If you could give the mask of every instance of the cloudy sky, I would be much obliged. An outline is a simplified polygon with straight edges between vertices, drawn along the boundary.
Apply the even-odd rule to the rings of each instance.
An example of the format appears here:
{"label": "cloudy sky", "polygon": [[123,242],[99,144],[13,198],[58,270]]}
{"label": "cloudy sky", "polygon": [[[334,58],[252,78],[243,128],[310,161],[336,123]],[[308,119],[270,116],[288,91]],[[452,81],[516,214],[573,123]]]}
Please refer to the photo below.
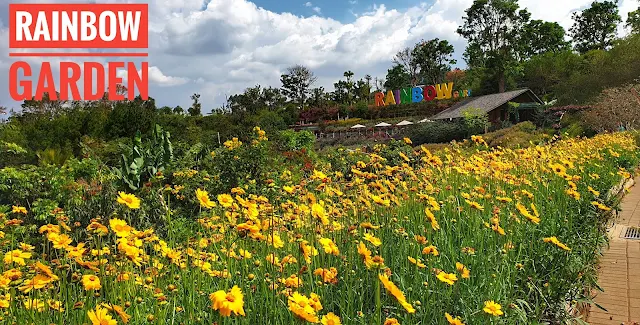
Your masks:
{"label": "cloudy sky", "polygon": [[[375,77],[384,77],[394,55],[397,51],[422,39],[438,38],[447,40],[454,45],[460,64],[465,65],[461,58],[466,43],[455,31],[472,0],[391,0],[380,2],[369,0],[179,0],[149,1],[150,30],[149,67],[150,96],[155,98],[158,106],[190,106],[190,94],[200,93],[205,113],[225,102],[225,96],[240,92],[247,87],[259,84],[280,87],[279,77],[287,66],[302,64],[310,68],[318,77],[318,84],[330,90],[345,70],[353,70],[357,79],[369,74]],[[521,0],[520,5],[529,9],[533,18],[559,22],[567,30],[572,24],[571,14],[588,6],[592,0]],[[18,109],[19,103],[11,101],[8,90],[8,69],[14,59],[8,57],[8,0],[0,0],[0,74],[0,105]],[[621,16],[625,20],[629,11],[635,10],[638,6],[637,0],[619,0]],[[123,4],[124,0],[97,1]],[[31,63],[41,62],[41,58],[28,58]],[[52,60],[52,66],[56,67],[59,60]]]}

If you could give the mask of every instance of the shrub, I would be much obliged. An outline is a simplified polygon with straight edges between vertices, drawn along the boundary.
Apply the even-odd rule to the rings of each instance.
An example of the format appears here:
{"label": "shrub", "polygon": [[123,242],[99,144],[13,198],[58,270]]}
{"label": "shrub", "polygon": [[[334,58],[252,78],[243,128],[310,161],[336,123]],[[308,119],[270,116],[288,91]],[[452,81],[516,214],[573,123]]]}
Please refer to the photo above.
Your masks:
{"label": "shrub", "polygon": [[597,99],[593,108],[583,113],[586,125],[598,131],[605,131],[603,130],[614,131],[620,129],[620,127],[629,128],[636,128],[640,127],[640,95],[638,92],[640,85],[636,84],[629,84],[624,86],[606,89],[602,93]]}
{"label": "shrub", "polygon": [[436,121],[419,124],[413,127],[409,133],[411,139],[415,145],[420,145],[426,143],[446,143],[455,140],[459,140],[465,138],[466,134],[466,130],[464,126],[458,122],[451,122]]}

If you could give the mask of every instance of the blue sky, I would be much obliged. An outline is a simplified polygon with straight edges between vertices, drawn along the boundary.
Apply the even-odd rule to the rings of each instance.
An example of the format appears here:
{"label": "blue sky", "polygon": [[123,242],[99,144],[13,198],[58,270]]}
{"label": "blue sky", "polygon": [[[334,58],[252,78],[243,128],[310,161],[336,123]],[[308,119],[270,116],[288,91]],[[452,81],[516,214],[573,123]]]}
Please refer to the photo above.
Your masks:
{"label": "blue sky", "polygon": [[[382,2],[369,0],[327,0],[305,1],[296,0],[292,1],[266,0],[259,0],[254,1],[257,5],[278,13],[289,12],[296,15],[305,16],[309,16],[316,15],[334,19],[344,23],[348,23],[353,21],[361,14],[372,11],[375,5],[383,4],[388,8],[403,11],[410,7],[420,3],[420,1],[410,0],[394,0]],[[433,1],[421,1],[427,3],[433,3]]]}

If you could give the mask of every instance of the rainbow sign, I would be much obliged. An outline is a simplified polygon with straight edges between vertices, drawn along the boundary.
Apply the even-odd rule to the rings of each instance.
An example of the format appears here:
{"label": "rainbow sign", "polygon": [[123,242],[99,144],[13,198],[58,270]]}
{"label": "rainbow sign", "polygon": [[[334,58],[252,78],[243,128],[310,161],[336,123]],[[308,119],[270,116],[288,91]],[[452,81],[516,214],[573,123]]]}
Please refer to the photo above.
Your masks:
{"label": "rainbow sign", "polygon": [[375,106],[384,106],[411,103],[416,103],[424,101],[431,101],[435,99],[439,100],[471,96],[471,89],[460,91],[453,91],[453,82],[427,86],[421,86],[393,91],[389,90],[386,95],[382,92],[375,93]]}

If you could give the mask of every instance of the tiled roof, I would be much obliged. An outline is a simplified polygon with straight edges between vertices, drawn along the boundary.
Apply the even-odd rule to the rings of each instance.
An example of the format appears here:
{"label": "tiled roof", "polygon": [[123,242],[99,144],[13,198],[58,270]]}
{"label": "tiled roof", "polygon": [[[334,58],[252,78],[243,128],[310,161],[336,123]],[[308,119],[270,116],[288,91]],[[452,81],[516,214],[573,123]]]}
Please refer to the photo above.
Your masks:
{"label": "tiled roof", "polygon": [[488,113],[504,104],[521,95],[528,92],[533,102],[544,104],[529,88],[501,93],[493,94],[476,97],[472,97],[457,103],[451,107],[441,112],[430,118],[431,119],[449,119],[462,117],[462,113],[465,109],[472,108],[477,108],[482,110],[483,112]]}

